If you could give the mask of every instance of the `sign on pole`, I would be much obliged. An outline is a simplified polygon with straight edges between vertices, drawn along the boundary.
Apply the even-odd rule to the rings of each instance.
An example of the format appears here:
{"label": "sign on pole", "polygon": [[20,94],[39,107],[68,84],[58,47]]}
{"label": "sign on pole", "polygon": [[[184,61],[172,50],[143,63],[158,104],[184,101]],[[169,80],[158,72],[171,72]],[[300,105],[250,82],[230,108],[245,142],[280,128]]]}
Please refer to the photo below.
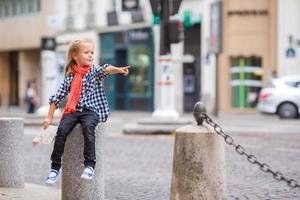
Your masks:
{"label": "sign on pole", "polygon": [[216,3],[212,3],[210,9],[210,51],[213,53],[217,53],[215,54],[222,52],[222,6],[222,2],[214,2]]}

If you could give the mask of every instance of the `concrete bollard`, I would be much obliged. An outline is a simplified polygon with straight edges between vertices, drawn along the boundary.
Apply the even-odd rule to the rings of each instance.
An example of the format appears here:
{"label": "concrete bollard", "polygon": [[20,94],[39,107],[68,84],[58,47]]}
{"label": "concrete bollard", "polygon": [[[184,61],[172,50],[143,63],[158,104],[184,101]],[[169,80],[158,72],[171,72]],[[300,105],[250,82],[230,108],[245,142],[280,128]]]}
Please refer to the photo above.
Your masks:
{"label": "concrete bollard", "polygon": [[[203,199],[208,200],[219,200],[226,199],[225,167],[225,161],[224,144],[222,138],[218,135],[202,125],[189,125],[176,130],[175,144],[174,149],[173,170],[171,188],[171,200],[199,200]],[[199,124],[203,124],[201,118],[196,118],[198,123]],[[194,111],[194,116],[199,115]]]}
{"label": "concrete bollard", "polygon": [[62,200],[100,200],[104,200],[104,176],[103,167],[104,135],[104,124],[99,123],[95,130],[96,142],[96,162],[94,178],[91,180],[85,180],[80,178],[84,168],[83,160],[84,161],[83,155],[84,141],[81,125],[77,125],[67,139],[62,163]]}
{"label": "concrete bollard", "polygon": [[0,118],[0,187],[24,188],[24,168],[22,152],[22,147],[24,127],[24,123],[22,118]]}

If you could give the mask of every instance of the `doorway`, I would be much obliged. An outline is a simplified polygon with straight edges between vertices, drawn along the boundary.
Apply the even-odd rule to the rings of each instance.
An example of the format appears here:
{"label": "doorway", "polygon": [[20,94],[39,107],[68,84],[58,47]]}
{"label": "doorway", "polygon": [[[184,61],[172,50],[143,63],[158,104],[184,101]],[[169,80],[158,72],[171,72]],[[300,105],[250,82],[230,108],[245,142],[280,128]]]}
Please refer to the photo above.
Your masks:
{"label": "doorway", "polygon": [[196,24],[192,26],[185,29],[184,50],[184,54],[190,54],[194,56],[195,60],[193,63],[185,63],[183,66],[183,81],[184,103],[184,112],[188,112],[192,111],[195,103],[200,100],[201,89],[200,85],[201,81],[200,76],[201,78],[201,55],[201,41],[201,26],[200,24]]}
{"label": "doorway", "polygon": [[152,33],[150,28],[145,28],[143,29],[133,29],[128,31],[124,31],[111,33],[104,33],[100,35],[100,50],[101,54],[100,59],[100,63],[109,63],[116,66],[131,66],[129,76],[125,76],[117,74],[109,77],[105,80],[105,89],[110,108],[112,110],[136,110],[153,111],[153,86],[154,82],[153,77],[154,67],[154,50]]}
{"label": "doorway", "polygon": [[[128,85],[128,77],[121,74],[116,74],[116,105],[115,105],[117,110],[127,110],[128,108]],[[127,66],[127,50],[125,49],[116,49],[116,66]]]}
{"label": "doorway", "polygon": [[18,106],[19,104],[19,82],[19,78],[18,59],[18,52],[16,51],[9,53],[9,105],[12,106]]}

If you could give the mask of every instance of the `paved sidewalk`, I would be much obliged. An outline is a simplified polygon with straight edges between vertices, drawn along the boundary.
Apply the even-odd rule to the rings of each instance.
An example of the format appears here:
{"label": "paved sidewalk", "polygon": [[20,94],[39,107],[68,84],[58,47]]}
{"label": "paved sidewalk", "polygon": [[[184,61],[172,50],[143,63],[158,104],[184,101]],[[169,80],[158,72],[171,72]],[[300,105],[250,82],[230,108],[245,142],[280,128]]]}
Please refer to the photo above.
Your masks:
{"label": "paved sidewalk", "polygon": [[[287,133],[296,134],[300,133],[300,118],[296,119],[283,120],[278,118],[278,116],[274,115],[268,115],[255,112],[250,113],[220,113],[218,117],[212,116],[210,117],[216,122],[226,131],[231,132],[235,134],[244,134],[246,133],[251,134],[252,132],[267,133],[271,132],[281,134]],[[113,134],[122,134],[125,125],[138,123],[137,121],[145,119],[150,119],[152,114],[151,112],[127,111],[113,111],[109,117],[108,121],[107,121],[105,126],[109,128],[109,132],[113,132]],[[16,108],[12,108],[8,109],[0,108],[0,117],[20,117],[24,118],[24,124],[28,126],[36,125],[37,126],[41,126],[44,118],[43,116],[39,116],[36,114],[27,114],[24,109]],[[181,117],[181,119],[190,121],[195,122],[192,113],[184,113]],[[55,124],[58,120],[58,116],[53,120]],[[117,124],[123,124],[123,126],[114,127]]]}
{"label": "paved sidewalk", "polygon": [[25,183],[25,187],[23,189],[9,188],[1,188],[0,186],[0,200],[59,200],[61,196],[61,190],[50,187],[33,184],[29,183]]}
{"label": "paved sidewalk", "polygon": [[[165,200],[169,197],[174,137],[170,136],[124,136],[122,132],[124,126],[129,123],[135,123],[140,119],[152,117],[150,112],[119,112],[112,112],[106,126],[107,139],[106,150],[106,160],[105,164],[106,172],[106,197],[110,200]],[[299,173],[300,137],[300,119],[292,120],[280,120],[277,116],[263,115],[256,113],[239,114],[235,113],[220,113],[220,117],[212,117],[224,130],[228,134],[233,135],[237,142],[242,144],[252,153],[259,156],[259,160],[266,162],[289,177],[300,181]],[[291,189],[284,183],[278,183],[269,175],[262,172],[256,167],[248,163],[246,159],[236,154],[233,148],[225,145],[226,149],[226,163],[228,190],[228,199],[292,199],[300,199],[300,191]],[[29,145],[34,135],[39,129],[43,118],[36,115],[28,115],[23,110],[13,109],[6,111],[0,110],[0,117],[24,117],[27,131],[24,137],[24,154],[27,155],[25,163],[30,175],[24,179],[36,184],[43,183],[41,178],[45,173],[49,163],[48,157],[51,149],[49,146],[40,146],[38,151]],[[60,199],[60,183],[54,187],[26,183],[25,189],[0,188],[0,200],[22,199],[27,200],[53,200]],[[183,115],[185,119],[193,120],[191,112]],[[37,162],[41,167],[37,168]]]}

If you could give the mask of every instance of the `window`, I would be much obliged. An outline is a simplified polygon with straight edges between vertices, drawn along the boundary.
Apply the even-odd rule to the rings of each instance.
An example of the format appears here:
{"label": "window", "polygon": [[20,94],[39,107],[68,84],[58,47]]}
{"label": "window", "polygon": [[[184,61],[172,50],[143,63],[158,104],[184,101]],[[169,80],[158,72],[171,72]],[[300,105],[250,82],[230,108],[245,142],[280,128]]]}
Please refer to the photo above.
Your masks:
{"label": "window", "polygon": [[0,1],[0,18],[4,16],[4,2],[2,1]]}
{"label": "window", "polygon": [[262,58],[257,56],[245,57],[240,56],[238,57],[231,57],[231,77],[232,99],[232,106],[235,108],[253,108],[256,106],[258,98],[257,98],[262,86]]}
{"label": "window", "polygon": [[288,81],[290,82],[285,82],[285,84],[291,87],[298,88],[300,88],[300,82],[298,81],[293,81],[295,82],[291,81]]}
{"label": "window", "polygon": [[41,11],[41,0],[0,0],[0,18],[17,16],[29,14],[33,14]]}

